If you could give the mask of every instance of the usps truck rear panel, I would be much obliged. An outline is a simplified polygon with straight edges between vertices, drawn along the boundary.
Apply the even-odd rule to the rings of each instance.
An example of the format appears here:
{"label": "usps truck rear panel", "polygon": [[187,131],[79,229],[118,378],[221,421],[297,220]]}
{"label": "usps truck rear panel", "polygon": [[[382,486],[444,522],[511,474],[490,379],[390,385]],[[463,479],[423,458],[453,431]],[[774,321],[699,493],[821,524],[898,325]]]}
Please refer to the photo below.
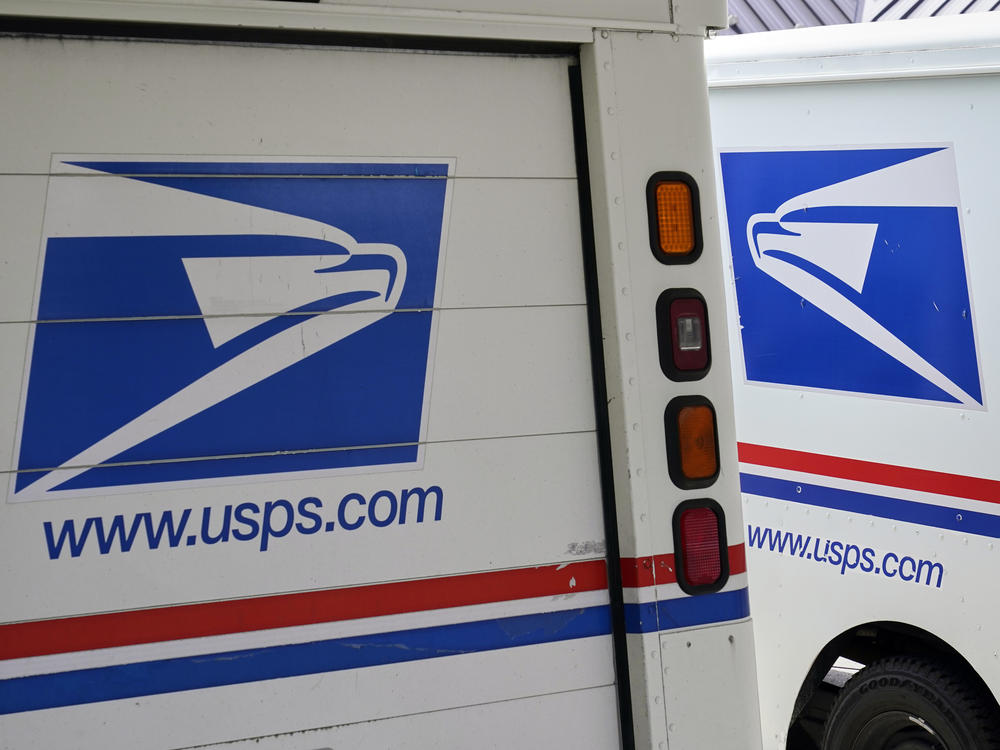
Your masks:
{"label": "usps truck rear panel", "polygon": [[996,588],[990,576],[999,530],[995,375],[998,367],[996,274],[996,135],[1000,25],[987,16],[892,24],[883,29],[817,30],[713,47],[709,55],[714,137],[731,261],[729,325],[741,355],[734,358],[740,463],[757,629],[765,748],[992,748],[1000,735],[995,698],[1000,692],[995,630]]}
{"label": "usps truck rear panel", "polygon": [[[0,744],[4,747],[470,747],[760,747],[715,212],[696,201],[713,193],[701,40],[725,5],[680,2],[622,13],[594,2],[594,22],[552,7],[514,16],[479,4],[436,10],[295,3],[45,3],[13,4],[3,17],[0,173],[3,481],[0,508]],[[683,289],[684,363],[702,356],[686,381],[673,381],[661,366],[677,316],[657,328],[657,299],[669,289]],[[648,215],[651,177],[682,174],[681,229]],[[701,442],[677,448],[680,416],[664,423],[669,402],[692,398]],[[653,232],[690,239],[678,266],[652,247]],[[683,456],[710,462],[697,483],[679,486],[670,475]]]}

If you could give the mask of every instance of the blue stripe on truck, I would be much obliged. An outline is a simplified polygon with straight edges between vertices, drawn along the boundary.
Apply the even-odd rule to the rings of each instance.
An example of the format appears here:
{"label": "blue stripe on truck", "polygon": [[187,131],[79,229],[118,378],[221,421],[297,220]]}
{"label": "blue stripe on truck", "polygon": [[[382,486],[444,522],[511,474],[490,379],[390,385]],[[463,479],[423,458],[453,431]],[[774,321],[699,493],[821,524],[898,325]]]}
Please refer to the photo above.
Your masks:
{"label": "blue stripe on truck", "polygon": [[440,626],[253,649],[182,657],[14,678],[0,681],[0,714],[6,714],[282,678],[390,664],[611,634],[610,607],[600,606]]}
{"label": "blue stripe on truck", "polygon": [[681,597],[662,601],[625,605],[626,631],[630,633],[647,633],[716,623],[745,618],[750,615],[748,588],[724,592]]}
{"label": "blue stripe on truck", "polygon": [[995,538],[1000,538],[1000,516],[963,509],[913,501],[751,474],[741,473],[741,488],[743,493],[808,505],[884,518],[931,527]]}

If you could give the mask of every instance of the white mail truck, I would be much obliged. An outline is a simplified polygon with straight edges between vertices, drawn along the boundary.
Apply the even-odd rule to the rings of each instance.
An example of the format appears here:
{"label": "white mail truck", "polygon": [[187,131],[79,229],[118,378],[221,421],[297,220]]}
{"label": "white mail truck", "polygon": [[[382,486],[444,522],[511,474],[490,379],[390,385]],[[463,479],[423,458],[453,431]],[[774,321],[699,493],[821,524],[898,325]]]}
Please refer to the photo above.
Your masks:
{"label": "white mail truck", "polygon": [[706,34],[727,21],[723,0],[587,0],[278,2],[266,0],[5,0],[0,3],[0,469],[0,746],[14,750],[65,748],[603,748],[759,750],[760,738],[703,49]]}
{"label": "white mail truck", "polygon": [[1000,13],[792,31],[712,41],[708,55],[713,130],[722,189],[720,212],[729,250],[728,281],[740,466],[758,652],[764,746],[771,750],[989,750],[1000,747],[1000,641],[997,570],[1000,526],[1000,298],[993,282],[1000,274],[1000,150]]}

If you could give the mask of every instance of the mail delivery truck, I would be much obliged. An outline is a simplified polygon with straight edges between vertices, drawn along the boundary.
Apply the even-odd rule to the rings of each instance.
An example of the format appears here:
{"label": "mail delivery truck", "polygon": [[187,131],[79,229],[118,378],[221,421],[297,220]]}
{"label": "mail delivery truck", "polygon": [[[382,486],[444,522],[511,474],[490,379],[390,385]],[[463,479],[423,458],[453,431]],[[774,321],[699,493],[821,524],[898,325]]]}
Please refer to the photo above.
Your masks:
{"label": "mail delivery truck", "polygon": [[312,2],[251,0],[7,0],[0,4],[0,337],[0,462],[0,746],[7,748],[623,748],[756,750],[760,739],[703,50],[705,34],[727,21],[723,0],[540,2],[483,0]]}
{"label": "mail delivery truck", "polygon": [[816,750],[979,750],[1000,747],[997,550],[1000,533],[1000,298],[997,293],[1000,177],[1000,15],[989,14],[783,32],[712,41],[708,58],[712,115],[729,258],[728,281],[741,479],[756,626],[765,748]]}

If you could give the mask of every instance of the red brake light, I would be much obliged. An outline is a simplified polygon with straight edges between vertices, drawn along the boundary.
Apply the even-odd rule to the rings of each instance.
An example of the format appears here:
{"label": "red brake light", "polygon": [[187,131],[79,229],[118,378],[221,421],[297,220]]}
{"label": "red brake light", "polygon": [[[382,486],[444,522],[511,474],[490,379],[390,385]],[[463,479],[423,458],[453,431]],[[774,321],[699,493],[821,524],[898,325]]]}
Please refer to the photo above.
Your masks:
{"label": "red brake light", "polygon": [[685,577],[688,583],[693,586],[711,585],[719,579],[722,571],[717,518],[710,508],[694,508],[681,513],[681,540]]}
{"label": "red brake light", "polygon": [[728,553],[724,523],[724,514],[720,506],[712,500],[685,501],[676,509],[674,517],[675,552],[677,560],[678,581],[682,589],[689,594],[707,593],[721,589],[729,576]]}

